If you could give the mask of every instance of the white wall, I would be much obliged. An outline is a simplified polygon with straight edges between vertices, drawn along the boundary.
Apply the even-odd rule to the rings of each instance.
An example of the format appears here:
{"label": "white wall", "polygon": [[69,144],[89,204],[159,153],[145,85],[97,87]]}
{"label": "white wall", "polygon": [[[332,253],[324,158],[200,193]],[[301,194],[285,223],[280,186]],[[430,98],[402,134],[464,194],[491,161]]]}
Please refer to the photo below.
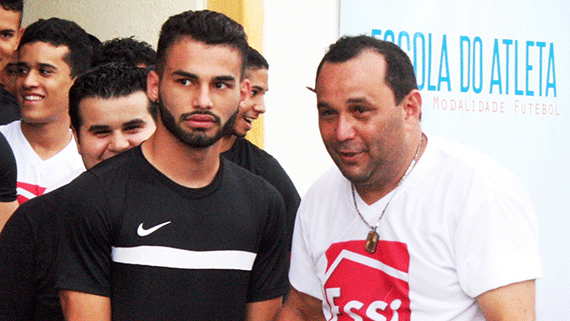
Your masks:
{"label": "white wall", "polygon": [[183,11],[200,9],[204,7],[204,0],[170,0],[166,1],[148,0],[123,0],[119,1],[97,0],[76,0],[72,1],[64,0],[29,0],[25,1],[23,25],[26,26],[40,18],[57,17],[75,21],[87,31],[103,41],[118,37],[126,37],[134,35],[139,39],[147,42],[156,47],[161,26],[169,16]]}
{"label": "white wall", "polygon": [[302,197],[312,182],[333,164],[324,147],[318,130],[315,94],[305,88],[314,87],[315,71],[328,46],[338,38],[338,19],[339,5],[337,0],[296,0],[282,1],[266,0],[264,6],[265,13],[264,54],[270,64],[269,75],[269,90],[266,95],[265,138],[265,149],[277,159],[291,177]]}

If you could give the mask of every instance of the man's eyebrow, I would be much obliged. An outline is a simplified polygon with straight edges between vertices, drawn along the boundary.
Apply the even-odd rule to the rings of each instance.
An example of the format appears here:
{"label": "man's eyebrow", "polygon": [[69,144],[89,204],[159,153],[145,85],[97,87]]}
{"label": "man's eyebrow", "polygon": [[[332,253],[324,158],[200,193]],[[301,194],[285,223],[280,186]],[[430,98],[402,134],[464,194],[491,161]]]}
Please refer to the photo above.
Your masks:
{"label": "man's eyebrow", "polygon": [[41,68],[53,69],[57,70],[58,69],[57,66],[47,63],[38,63],[38,66]]}
{"label": "man's eyebrow", "polygon": [[15,29],[7,28],[5,29],[0,29],[0,32],[9,32],[15,34],[16,32],[16,30]]}
{"label": "man's eyebrow", "polygon": [[131,120],[126,122],[121,125],[124,127],[130,127],[139,125],[143,125],[147,123],[142,119],[138,118]]}
{"label": "man's eyebrow", "polygon": [[364,98],[351,98],[347,100],[347,103],[353,103],[351,104],[358,103],[365,103],[368,101]]}
{"label": "man's eyebrow", "polygon": [[[172,74],[185,77],[192,80],[197,80],[199,79],[198,75],[188,72],[181,70],[177,70],[172,73]],[[230,75],[220,75],[222,76],[218,76],[214,77],[214,81],[224,81],[229,82],[229,81],[233,82],[237,81],[235,77]]]}
{"label": "man's eyebrow", "polygon": [[227,81],[235,82],[236,80],[236,78],[232,76],[226,75],[228,76],[218,76],[214,77],[214,80],[217,81],[224,81],[229,82]]}
{"label": "man's eyebrow", "polygon": [[252,86],[252,89],[255,89],[259,91],[267,91],[269,90],[264,90],[266,89],[260,86]]}
{"label": "man's eyebrow", "polygon": [[[58,68],[54,65],[47,63],[37,63],[37,65],[39,68],[52,69],[57,70]],[[31,67],[28,63],[24,62],[18,62],[17,65],[18,67],[31,68]]]}
{"label": "man's eyebrow", "polygon": [[92,132],[104,130],[109,130],[110,128],[110,126],[106,125],[93,125],[88,128],[88,132]]}
{"label": "man's eyebrow", "polygon": [[199,77],[195,74],[181,70],[177,70],[172,73],[173,75],[182,76],[193,80],[197,80],[198,78]]}

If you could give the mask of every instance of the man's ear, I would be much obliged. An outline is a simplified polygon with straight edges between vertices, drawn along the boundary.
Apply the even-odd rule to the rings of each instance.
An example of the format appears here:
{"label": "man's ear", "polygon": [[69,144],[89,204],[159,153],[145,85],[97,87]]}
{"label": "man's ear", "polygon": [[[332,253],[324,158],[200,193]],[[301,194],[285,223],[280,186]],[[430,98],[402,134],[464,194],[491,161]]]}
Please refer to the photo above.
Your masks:
{"label": "man's ear", "polygon": [[403,102],[402,100],[406,120],[415,118],[419,121],[421,117],[422,98],[420,93],[418,89],[413,89],[405,96]]}
{"label": "man's ear", "polygon": [[148,75],[147,80],[147,94],[150,100],[154,102],[158,102],[159,96],[159,83],[160,81],[159,76],[157,72],[153,70],[151,70]]}
{"label": "man's ear", "polygon": [[23,34],[24,34],[25,29],[24,27],[20,27],[17,35],[16,47],[15,49],[16,51],[18,47]]}
{"label": "man's ear", "polygon": [[80,150],[80,146],[78,134],[76,130],[73,126],[70,126],[72,131],[73,136],[77,146],[78,150]]}
{"label": "man's ear", "polygon": [[251,82],[247,79],[243,79],[240,83],[240,96],[239,109],[243,108],[245,103],[250,96],[251,92]]}

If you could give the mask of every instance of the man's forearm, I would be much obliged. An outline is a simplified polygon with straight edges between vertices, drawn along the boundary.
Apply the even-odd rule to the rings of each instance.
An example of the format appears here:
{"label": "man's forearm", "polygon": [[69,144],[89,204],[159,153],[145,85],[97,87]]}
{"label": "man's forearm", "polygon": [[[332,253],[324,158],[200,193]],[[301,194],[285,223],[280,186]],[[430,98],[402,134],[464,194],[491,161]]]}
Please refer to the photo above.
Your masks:
{"label": "man's forearm", "polygon": [[64,316],[67,321],[111,321],[111,302],[109,297],[100,296],[81,292],[65,290],[60,290],[60,297]]}
{"label": "man's forearm", "polygon": [[278,321],[323,321],[325,318],[322,309],[322,302],[315,298],[304,293],[300,292],[293,288],[291,290],[285,302],[276,319]]}
{"label": "man's forearm", "polygon": [[536,319],[535,298],[535,280],[530,280],[512,284],[488,291],[478,296],[477,300],[487,321],[500,321],[504,320],[531,321]]}

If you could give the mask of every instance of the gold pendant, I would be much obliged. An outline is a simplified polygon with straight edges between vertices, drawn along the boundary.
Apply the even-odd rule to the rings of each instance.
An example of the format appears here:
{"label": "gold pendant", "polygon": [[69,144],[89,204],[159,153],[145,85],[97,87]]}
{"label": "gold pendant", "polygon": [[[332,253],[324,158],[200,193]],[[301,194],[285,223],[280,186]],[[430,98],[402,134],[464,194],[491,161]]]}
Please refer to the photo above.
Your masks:
{"label": "gold pendant", "polygon": [[375,230],[371,230],[368,234],[366,241],[365,248],[366,251],[371,254],[375,253],[376,251],[379,239],[379,235],[378,234]]}

